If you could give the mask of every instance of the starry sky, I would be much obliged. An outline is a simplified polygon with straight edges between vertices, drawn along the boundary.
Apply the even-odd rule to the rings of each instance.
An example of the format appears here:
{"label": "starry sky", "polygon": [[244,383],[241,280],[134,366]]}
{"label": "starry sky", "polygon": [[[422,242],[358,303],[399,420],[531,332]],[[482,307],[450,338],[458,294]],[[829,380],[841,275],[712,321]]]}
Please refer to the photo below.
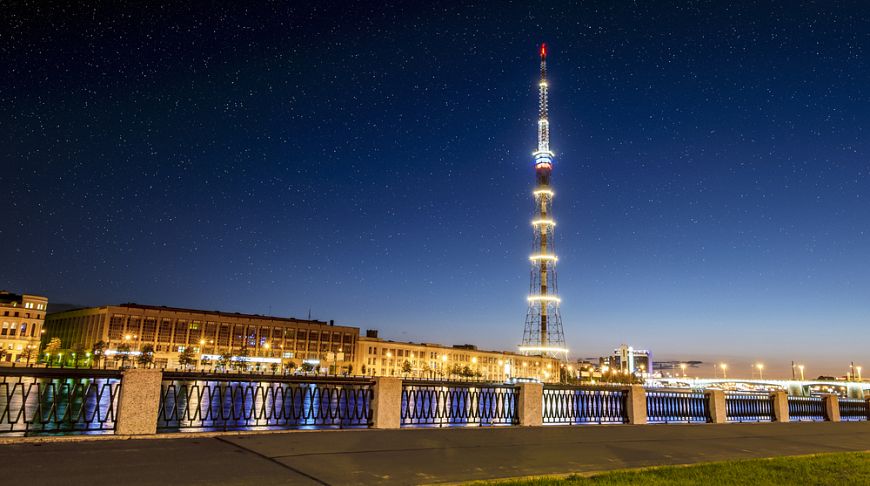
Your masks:
{"label": "starry sky", "polygon": [[574,4],[501,2],[459,6],[454,2],[267,2],[257,7],[246,3],[53,7],[39,1],[0,5],[0,186],[4,191],[0,284],[12,291],[44,294],[54,303],[101,305],[125,302],[303,317],[377,329],[387,338],[512,350],[521,339],[528,291],[536,110],[537,44],[548,42],[558,268],[565,336],[575,358],[600,356],[622,343],[652,350],[656,359],[727,360],[733,373],[749,375],[749,362],[762,361],[771,373],[784,375],[791,359],[806,364],[808,374],[844,374],[850,360],[870,366],[870,207],[868,167],[870,7],[864,2],[589,2]]}

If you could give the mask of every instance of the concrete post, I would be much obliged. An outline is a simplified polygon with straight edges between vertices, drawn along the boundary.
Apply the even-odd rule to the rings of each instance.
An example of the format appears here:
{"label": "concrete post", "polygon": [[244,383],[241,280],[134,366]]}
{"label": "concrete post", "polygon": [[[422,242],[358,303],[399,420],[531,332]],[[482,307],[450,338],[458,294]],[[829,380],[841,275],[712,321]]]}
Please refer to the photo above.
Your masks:
{"label": "concrete post", "polygon": [[518,417],[520,426],[541,426],[543,422],[543,384],[539,383],[519,383]]}
{"label": "concrete post", "polygon": [[118,412],[115,435],[141,435],[156,434],[162,378],[162,371],[155,369],[128,369],[122,373],[121,386],[121,391],[118,404]]}
{"label": "concrete post", "polygon": [[375,377],[374,396],[372,403],[373,423],[373,428],[380,429],[396,429],[401,427],[402,379],[397,377]]}
{"label": "concrete post", "polygon": [[712,423],[727,423],[727,413],[726,396],[724,390],[712,389],[706,391],[706,395],[710,412]]}
{"label": "concrete post", "polygon": [[626,406],[627,410],[628,420],[630,424],[647,424],[648,419],[646,394],[645,389],[642,385],[629,385],[628,394]]}
{"label": "concrete post", "polygon": [[841,420],[839,406],[839,400],[837,394],[828,394],[824,396],[826,416],[826,420],[833,422],[840,422]]}
{"label": "concrete post", "polygon": [[788,402],[788,394],[784,391],[775,391],[770,393],[773,398],[773,417],[776,422],[788,423],[790,420]]}

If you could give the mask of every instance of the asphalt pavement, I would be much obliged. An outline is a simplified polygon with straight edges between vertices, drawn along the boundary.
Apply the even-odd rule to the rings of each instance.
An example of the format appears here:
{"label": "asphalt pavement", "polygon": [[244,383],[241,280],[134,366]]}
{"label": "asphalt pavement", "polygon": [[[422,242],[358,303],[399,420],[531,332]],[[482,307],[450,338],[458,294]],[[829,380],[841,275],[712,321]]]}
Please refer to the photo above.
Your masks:
{"label": "asphalt pavement", "polygon": [[308,485],[392,484],[427,484],[535,475],[609,470],[613,469],[829,452],[870,450],[870,423],[820,423],[579,426],[427,429],[294,431],[285,433],[67,442],[17,443],[0,445],[0,475],[6,484],[64,485],[97,484],[151,485],[180,484],[237,485],[303,484]]}

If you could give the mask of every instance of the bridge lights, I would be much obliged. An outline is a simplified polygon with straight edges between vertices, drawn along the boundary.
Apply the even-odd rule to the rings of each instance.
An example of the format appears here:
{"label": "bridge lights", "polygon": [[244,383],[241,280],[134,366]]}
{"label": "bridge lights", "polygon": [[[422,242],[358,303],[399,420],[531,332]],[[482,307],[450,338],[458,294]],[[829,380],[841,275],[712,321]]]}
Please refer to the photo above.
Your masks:
{"label": "bridge lights", "polygon": [[758,369],[759,373],[759,379],[762,380],[763,380],[763,371],[764,367],[763,363],[756,363],[754,366]]}

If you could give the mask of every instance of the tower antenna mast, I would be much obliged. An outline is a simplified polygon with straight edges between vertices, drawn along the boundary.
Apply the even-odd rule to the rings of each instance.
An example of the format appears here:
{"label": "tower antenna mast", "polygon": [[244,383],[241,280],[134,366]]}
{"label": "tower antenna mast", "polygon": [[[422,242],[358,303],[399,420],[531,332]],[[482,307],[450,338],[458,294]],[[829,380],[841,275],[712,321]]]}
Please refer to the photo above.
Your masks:
{"label": "tower antenna mast", "polygon": [[546,44],[541,44],[540,51],[539,111],[537,133],[538,149],[533,153],[536,178],[536,185],[534,191],[533,252],[530,257],[531,263],[530,290],[528,298],[528,307],[522,344],[519,349],[524,354],[557,358],[567,361],[568,348],[566,348],[559,306],[560,300],[558,293],[556,274],[556,265],[557,259],[554,247],[554,235],[555,223],[551,210],[554,193],[550,185],[554,156],[549,145],[547,54]]}

